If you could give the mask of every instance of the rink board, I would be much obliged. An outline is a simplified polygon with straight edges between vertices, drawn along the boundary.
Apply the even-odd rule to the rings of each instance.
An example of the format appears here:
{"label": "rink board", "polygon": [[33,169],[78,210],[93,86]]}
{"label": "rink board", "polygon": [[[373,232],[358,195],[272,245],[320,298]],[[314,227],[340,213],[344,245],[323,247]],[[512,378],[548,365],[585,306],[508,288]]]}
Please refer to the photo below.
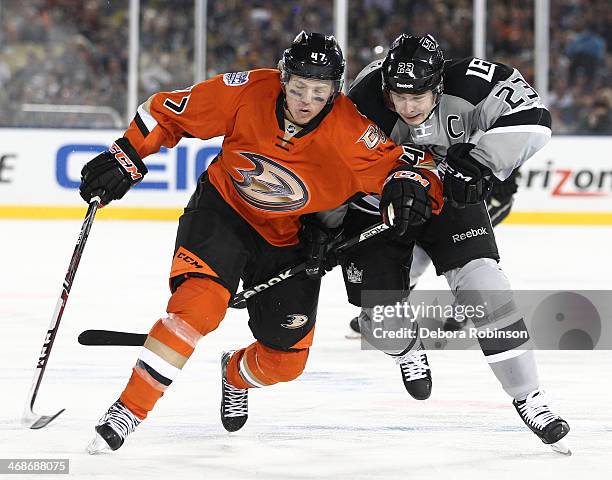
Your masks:
{"label": "rink board", "polygon": [[[0,218],[59,219],[81,218],[86,210],[78,194],[79,174],[84,163],[108,147],[109,142],[123,134],[118,130],[0,129]],[[520,187],[509,223],[528,224],[612,224],[612,169],[608,152],[612,151],[612,137],[582,137],[560,136],[554,138],[521,169]],[[147,158],[149,173],[143,181],[115,205],[100,212],[99,219],[175,220],[180,214],[196,184],[199,174],[207,167],[219,150],[223,138],[219,137],[210,140],[184,139],[173,149],[162,148],[160,152]]]}

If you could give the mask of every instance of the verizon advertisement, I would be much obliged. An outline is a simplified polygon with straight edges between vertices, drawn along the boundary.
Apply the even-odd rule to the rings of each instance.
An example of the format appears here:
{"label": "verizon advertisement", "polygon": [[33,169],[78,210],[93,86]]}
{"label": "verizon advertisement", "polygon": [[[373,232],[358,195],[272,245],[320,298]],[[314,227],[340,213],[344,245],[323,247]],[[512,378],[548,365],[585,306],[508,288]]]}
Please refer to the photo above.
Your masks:
{"label": "verizon advertisement", "polygon": [[[56,130],[34,129],[0,129],[0,215],[9,216],[11,211],[26,211],[28,207],[39,208],[43,217],[43,208],[82,207],[83,203],[78,194],[80,170],[86,162],[105,149],[123,133],[118,130]],[[612,137],[577,137],[561,136],[554,138],[521,168],[521,176],[513,212],[522,213],[538,212],[565,213],[587,212],[612,214]],[[206,168],[220,150],[221,137],[210,140],[184,139],[174,149],[166,149],[146,159],[149,172],[144,180],[118,203],[115,208],[167,209],[172,208],[181,209],[187,202],[201,172]]]}
{"label": "verizon advertisement", "polygon": [[513,211],[520,212],[546,211],[555,212],[612,212],[612,137],[584,137],[556,136],[541,150],[524,164],[520,171],[519,189]]}

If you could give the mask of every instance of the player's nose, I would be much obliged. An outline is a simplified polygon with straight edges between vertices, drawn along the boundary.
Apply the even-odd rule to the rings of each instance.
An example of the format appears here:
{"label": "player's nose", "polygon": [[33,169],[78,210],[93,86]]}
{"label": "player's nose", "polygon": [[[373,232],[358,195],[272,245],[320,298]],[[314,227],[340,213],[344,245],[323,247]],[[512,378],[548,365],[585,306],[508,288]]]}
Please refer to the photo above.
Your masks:
{"label": "player's nose", "polygon": [[399,105],[396,105],[396,110],[401,114],[410,114],[414,113],[414,105],[412,102],[405,100],[406,101],[402,101]]}
{"label": "player's nose", "polygon": [[306,90],[303,95],[302,99],[304,102],[309,104],[312,103],[313,97],[314,95],[312,91],[308,90]]}

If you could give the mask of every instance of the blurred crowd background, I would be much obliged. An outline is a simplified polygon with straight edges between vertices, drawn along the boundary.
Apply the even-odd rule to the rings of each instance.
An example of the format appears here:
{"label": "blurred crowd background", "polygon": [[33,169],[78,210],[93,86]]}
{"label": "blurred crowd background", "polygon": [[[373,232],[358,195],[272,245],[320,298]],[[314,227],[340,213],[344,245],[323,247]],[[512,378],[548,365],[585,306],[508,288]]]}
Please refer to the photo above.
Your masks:
{"label": "blurred crowd background", "polygon": [[[0,127],[69,127],[96,128],[125,126],[128,52],[128,0],[0,0]],[[550,37],[550,61],[548,105],[553,115],[553,131],[558,134],[612,135],[612,51],[612,9],[608,0],[551,0]],[[208,0],[207,76],[259,67],[274,67],[283,50],[301,29],[333,34],[333,0],[232,0],[214,1]],[[383,56],[391,41],[402,32],[417,34],[433,33],[444,49],[447,58],[470,56],[472,49],[472,0],[350,0],[347,59],[349,82],[368,63]],[[156,91],[184,88],[194,83],[194,0],[141,0],[140,22],[139,103]],[[514,66],[532,83],[534,73],[534,0],[487,0],[487,58]],[[38,105],[52,105],[106,107],[115,116],[105,113],[40,113]]]}

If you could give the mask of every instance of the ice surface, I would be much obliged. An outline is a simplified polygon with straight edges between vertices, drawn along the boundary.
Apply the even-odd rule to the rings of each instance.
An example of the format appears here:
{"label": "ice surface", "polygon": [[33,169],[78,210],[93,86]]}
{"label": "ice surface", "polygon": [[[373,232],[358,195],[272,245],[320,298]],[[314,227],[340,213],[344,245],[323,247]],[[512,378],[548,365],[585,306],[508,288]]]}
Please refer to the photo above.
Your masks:
{"label": "ice surface", "polygon": [[[361,351],[359,342],[343,338],[356,309],[347,304],[339,271],[325,277],[314,344],[305,373],[297,381],[250,392],[250,421],[239,433],[227,434],[218,419],[220,383],[219,361],[221,350],[248,345],[252,340],[243,311],[231,311],[218,330],[202,340],[187,366],[149,417],[116,453],[91,457],[85,451],[97,419],[120,394],[138,352],[134,347],[86,347],[76,344],[78,332],[91,327],[145,332],[164,311],[168,295],[167,281],[176,225],[171,222],[96,221],[91,233],[34,410],[48,415],[63,407],[68,410],[45,429],[34,431],[22,427],[20,419],[38,355],[80,227],[80,221],[0,221],[0,317],[2,322],[0,376],[0,422],[1,458],[69,458],[71,478],[221,479],[402,478],[432,478],[511,479],[610,478],[612,463],[611,352],[537,352],[542,384],[555,398],[554,406],[569,422],[573,430],[567,438],[574,453],[571,458],[554,454],[525,428],[479,352],[430,352],[435,386],[430,401],[413,401],[405,392],[395,363],[378,352]],[[542,227],[509,225],[497,230],[503,265],[516,289],[612,289],[609,273],[612,227]],[[429,272],[420,284],[420,288],[447,288],[444,280]]]}

